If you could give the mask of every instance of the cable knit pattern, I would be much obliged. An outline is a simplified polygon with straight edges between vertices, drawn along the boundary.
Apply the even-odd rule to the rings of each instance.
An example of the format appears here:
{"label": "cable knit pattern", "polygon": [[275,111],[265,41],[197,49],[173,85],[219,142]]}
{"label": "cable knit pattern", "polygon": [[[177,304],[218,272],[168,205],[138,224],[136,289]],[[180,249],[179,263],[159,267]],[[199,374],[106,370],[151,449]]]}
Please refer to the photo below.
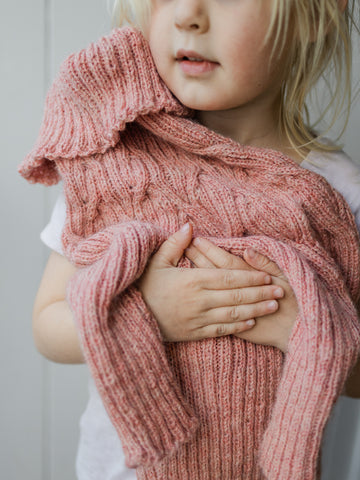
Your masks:
{"label": "cable knit pattern", "polygon": [[[119,29],[66,60],[47,95],[44,118],[37,142],[18,169],[28,181],[50,185],[63,178],[67,205],[67,217],[62,238],[65,255],[79,268],[68,285],[67,296],[78,326],[83,350],[103,402],[123,444],[128,466],[136,467],[139,480],[310,480],[318,478],[317,465],[323,429],[360,350],[360,327],[354,303],[359,301],[360,271],[359,239],[352,214],[342,197],[321,177],[305,169],[278,152],[243,146],[196,123],[192,111],[179,104],[158,76],[148,45],[140,32],[128,27]],[[193,342],[163,343],[157,324],[135,285],[148,260],[165,239],[187,221],[192,221],[196,235],[204,236],[226,250],[240,256],[250,245],[275,261],[287,276],[298,300],[299,312],[289,340],[289,350],[285,356],[276,348],[253,344],[232,336]],[[191,263],[183,257],[178,266],[189,269]]]}

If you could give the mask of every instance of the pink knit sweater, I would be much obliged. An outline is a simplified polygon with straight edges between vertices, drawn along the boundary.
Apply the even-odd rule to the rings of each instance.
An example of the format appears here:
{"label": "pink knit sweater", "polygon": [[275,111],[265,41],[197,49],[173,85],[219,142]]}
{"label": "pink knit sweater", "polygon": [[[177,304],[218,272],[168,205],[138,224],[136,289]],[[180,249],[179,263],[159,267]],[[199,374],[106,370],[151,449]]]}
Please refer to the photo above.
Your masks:
{"label": "pink knit sweater", "polygon": [[[339,194],[321,177],[304,169],[279,152],[243,146],[196,123],[192,112],[177,101],[158,76],[146,41],[139,32],[130,28],[117,29],[82,51],[67,58],[47,95],[43,124],[35,146],[18,169],[28,181],[51,185],[63,179],[67,205],[67,218],[62,238],[65,255],[79,268],[71,280],[66,294],[77,323],[84,353],[105,406],[121,440],[129,466],[137,468],[137,478],[150,480],[315,480],[320,445],[324,427],[360,350],[360,328],[354,304],[359,300],[359,240],[351,212]],[[159,245],[185,222],[191,220],[196,234],[209,238],[216,244],[239,256],[250,245],[274,260],[285,273],[297,297],[299,309],[286,356],[274,347],[257,345],[232,336],[193,342],[163,343],[156,322],[134,283]],[[191,267],[186,258],[178,266]]]}

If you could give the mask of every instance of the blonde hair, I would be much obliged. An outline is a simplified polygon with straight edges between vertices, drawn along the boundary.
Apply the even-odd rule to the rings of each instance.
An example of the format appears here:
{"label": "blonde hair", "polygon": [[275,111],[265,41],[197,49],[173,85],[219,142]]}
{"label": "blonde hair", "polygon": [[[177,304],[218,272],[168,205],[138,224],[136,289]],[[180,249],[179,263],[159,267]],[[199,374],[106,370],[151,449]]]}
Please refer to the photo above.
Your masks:
{"label": "blonde hair", "polygon": [[152,0],[113,0],[113,4],[111,12],[112,18],[112,27],[119,27],[127,24],[136,27],[144,33],[146,32],[151,11]]}
{"label": "blonde hair", "polygon": [[[274,4],[273,13],[265,42],[274,39],[273,55],[280,55],[286,47],[288,61],[284,68],[284,79],[281,90],[280,126],[296,152],[305,147],[323,150],[332,150],[340,148],[331,144],[324,144],[321,140],[321,136],[328,133],[340,116],[345,112],[343,126],[338,138],[342,135],[348,121],[352,97],[351,75],[352,71],[352,57],[351,36],[353,28],[359,33],[355,20],[356,0],[349,0],[344,12],[339,9],[338,0],[272,0]],[[132,25],[145,33],[151,11],[151,0],[114,0],[113,5],[113,26]],[[327,90],[327,99],[317,119],[311,124],[306,102],[314,87],[322,77]],[[328,126],[323,134],[314,137],[314,131],[326,117]]]}

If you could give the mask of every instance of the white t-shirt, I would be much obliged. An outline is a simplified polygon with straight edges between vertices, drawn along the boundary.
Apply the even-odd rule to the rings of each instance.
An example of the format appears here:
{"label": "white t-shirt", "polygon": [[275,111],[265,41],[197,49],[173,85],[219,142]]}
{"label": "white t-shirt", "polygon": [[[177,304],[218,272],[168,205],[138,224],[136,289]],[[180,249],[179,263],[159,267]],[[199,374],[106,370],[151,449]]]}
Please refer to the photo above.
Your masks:
{"label": "white t-shirt", "polygon": [[[125,460],[120,441],[103,405],[91,376],[89,382],[89,401],[86,409],[80,420],[80,437],[76,465],[78,480],[136,480],[135,469],[128,469],[125,465]],[[345,198],[354,214],[357,225],[360,232],[360,164],[356,164],[343,152],[335,152],[327,153],[311,152],[301,165],[302,167],[322,175]],[[65,221],[66,209],[64,196],[61,191],[53,210],[50,221],[40,235],[42,241],[50,248],[62,254],[61,233]]]}

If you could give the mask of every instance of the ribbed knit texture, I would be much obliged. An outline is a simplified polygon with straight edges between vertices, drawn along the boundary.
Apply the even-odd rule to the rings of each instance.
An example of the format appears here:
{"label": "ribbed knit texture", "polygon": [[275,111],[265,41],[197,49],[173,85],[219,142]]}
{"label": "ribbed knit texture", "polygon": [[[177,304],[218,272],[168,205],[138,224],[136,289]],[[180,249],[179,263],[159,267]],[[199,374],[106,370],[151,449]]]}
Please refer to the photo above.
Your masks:
{"label": "ribbed knit texture", "polygon": [[[62,238],[65,254],[74,265],[81,267],[71,280],[66,294],[77,323],[84,353],[105,406],[121,440],[129,467],[135,467],[140,480],[311,480],[317,478],[316,469],[323,429],[360,350],[360,326],[354,305],[360,294],[359,240],[352,215],[343,198],[321,177],[305,169],[278,152],[243,146],[196,123],[192,112],[176,100],[157,74],[147,43],[140,33],[130,27],[118,29],[82,51],[70,56],[64,63],[47,96],[43,122],[37,143],[18,169],[27,180],[50,185],[63,178],[67,205],[67,217]],[[207,237],[221,247],[239,256],[250,245],[275,261],[287,276],[298,300],[299,312],[290,339],[286,356],[275,348],[253,344],[232,336],[193,342],[163,343],[157,324],[134,282],[142,274],[148,260],[165,239],[187,221],[193,222],[195,234]],[[191,263],[183,258],[178,266],[189,268]]]}

